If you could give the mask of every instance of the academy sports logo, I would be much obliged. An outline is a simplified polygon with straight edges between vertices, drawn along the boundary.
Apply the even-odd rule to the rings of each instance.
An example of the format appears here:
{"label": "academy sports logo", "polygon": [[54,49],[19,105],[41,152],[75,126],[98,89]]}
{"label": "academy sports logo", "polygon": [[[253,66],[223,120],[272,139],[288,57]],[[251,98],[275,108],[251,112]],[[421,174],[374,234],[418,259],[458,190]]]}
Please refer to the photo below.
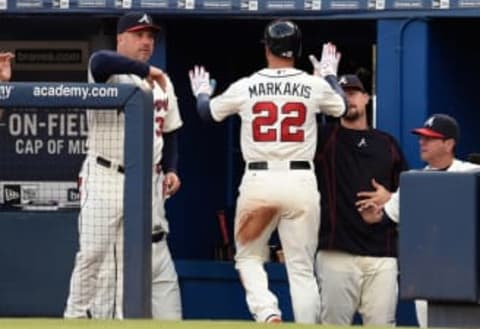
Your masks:
{"label": "academy sports logo", "polygon": [[11,94],[12,89],[13,91],[14,86],[6,85],[0,85],[0,100],[4,100],[9,99],[9,98]]}
{"label": "academy sports logo", "polygon": [[4,188],[4,203],[7,204],[19,204],[20,202],[21,196],[20,189],[20,185],[5,185]]}

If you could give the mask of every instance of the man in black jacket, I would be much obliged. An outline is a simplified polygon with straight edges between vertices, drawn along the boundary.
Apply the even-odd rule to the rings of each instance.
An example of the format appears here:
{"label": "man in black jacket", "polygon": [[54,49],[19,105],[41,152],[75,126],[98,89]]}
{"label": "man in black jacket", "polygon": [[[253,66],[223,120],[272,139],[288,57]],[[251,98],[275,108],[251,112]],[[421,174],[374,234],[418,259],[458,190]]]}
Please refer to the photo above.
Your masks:
{"label": "man in black jacket", "polygon": [[397,228],[395,223],[387,218],[380,222],[372,225],[365,222],[355,206],[358,192],[372,188],[372,181],[379,182],[391,191],[397,189],[400,172],[407,168],[406,161],[395,139],[387,133],[368,127],[366,108],[370,98],[359,78],[355,75],[345,75],[338,80],[345,93],[348,104],[348,114],[341,118],[339,123],[326,125],[319,129],[319,141],[315,163],[321,195],[321,227],[319,233],[319,248],[317,254],[317,273],[321,294],[321,319],[323,324],[350,325],[356,311],[360,312],[364,324],[383,325],[394,325],[397,300]]}

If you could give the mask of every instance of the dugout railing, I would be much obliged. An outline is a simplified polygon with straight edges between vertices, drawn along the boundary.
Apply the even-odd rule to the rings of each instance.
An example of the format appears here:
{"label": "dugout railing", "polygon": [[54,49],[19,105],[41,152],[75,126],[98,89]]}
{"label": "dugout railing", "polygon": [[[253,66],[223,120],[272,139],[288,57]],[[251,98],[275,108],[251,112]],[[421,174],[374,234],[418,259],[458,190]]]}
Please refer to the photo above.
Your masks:
{"label": "dugout railing", "polygon": [[151,318],[151,227],[152,169],[153,107],[152,94],[133,86],[117,84],[53,83],[34,82],[30,83],[0,83],[0,109],[6,111],[17,108],[26,108],[47,109],[51,111],[68,108],[77,109],[125,111],[124,163],[125,167],[124,202],[124,302],[123,309],[125,318]]}

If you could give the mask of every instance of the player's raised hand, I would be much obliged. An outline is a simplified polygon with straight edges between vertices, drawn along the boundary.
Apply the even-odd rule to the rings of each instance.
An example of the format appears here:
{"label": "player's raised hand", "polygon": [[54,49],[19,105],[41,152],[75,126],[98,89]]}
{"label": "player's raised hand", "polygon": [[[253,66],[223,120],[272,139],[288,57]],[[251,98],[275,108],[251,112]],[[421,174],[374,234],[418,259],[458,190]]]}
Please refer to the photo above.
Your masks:
{"label": "player's raised hand", "polygon": [[166,91],[167,81],[167,77],[165,72],[164,72],[160,69],[154,66],[150,66],[150,70],[147,79],[151,84],[153,89],[153,85],[152,82],[155,81],[161,88],[165,93]]}
{"label": "player's raised hand", "polygon": [[168,172],[167,174],[166,172],[163,182],[163,196],[164,200],[167,197],[171,196],[176,193],[179,189],[181,185],[181,183],[180,179],[175,172]]}
{"label": "player's raised hand", "polygon": [[324,78],[329,75],[337,76],[338,67],[341,57],[341,53],[337,51],[336,46],[332,43],[328,42],[323,45],[322,53],[320,61],[313,55],[308,55],[314,69],[314,73],[313,74]]}
{"label": "player's raised hand", "polygon": [[191,84],[192,91],[195,97],[198,97],[198,95],[203,93],[211,96],[213,93],[215,82],[214,80],[210,80],[210,76],[209,72],[205,70],[204,66],[194,66],[194,68],[189,71],[189,75]]}
{"label": "player's raised hand", "polygon": [[0,82],[5,81],[9,81],[11,77],[11,60],[15,57],[13,53],[9,52],[0,52]]}

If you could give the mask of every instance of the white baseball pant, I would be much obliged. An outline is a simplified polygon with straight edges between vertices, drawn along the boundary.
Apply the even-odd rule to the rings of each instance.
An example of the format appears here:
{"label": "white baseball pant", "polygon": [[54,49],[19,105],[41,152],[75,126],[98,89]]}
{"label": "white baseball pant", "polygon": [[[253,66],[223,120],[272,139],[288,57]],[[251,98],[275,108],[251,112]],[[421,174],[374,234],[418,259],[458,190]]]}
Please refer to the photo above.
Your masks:
{"label": "white baseball pant", "polygon": [[[164,238],[160,241],[152,243],[152,316],[154,319],[173,320],[180,320],[182,317],[182,310],[180,296],[180,291],[177,274],[174,265],[168,246],[165,233]],[[123,318],[123,229],[118,239],[116,244],[107,255],[102,265],[101,271],[97,283],[97,292],[94,303],[90,310],[93,318],[107,319],[116,318]],[[152,175],[152,227],[160,227],[161,219],[165,219],[165,211],[162,193],[163,189],[163,175],[154,171]]]}
{"label": "white baseball pant", "polygon": [[76,255],[74,268],[71,277],[69,295],[64,316],[68,318],[82,318],[87,317],[87,312],[91,306],[96,292],[96,284],[101,265],[109,249],[114,243],[122,227],[124,175],[118,172],[118,167],[114,166],[108,168],[98,164],[95,156],[88,154],[82,166],[79,177],[81,184],[80,188],[81,196],[81,208],[79,218],[79,250]]}
{"label": "white baseball pant", "polygon": [[428,304],[427,300],[415,300],[416,317],[420,328],[427,328],[428,326]]}
{"label": "white baseball pant", "polygon": [[[273,231],[277,228],[284,253],[295,321],[302,323],[317,323],[320,303],[317,284],[314,273],[314,261],[318,231],[320,223],[319,195],[315,176],[312,170],[290,170],[288,160],[274,164],[270,161],[268,170],[252,170],[246,169],[240,188],[235,219],[236,267],[239,272],[241,280],[246,292],[246,300],[250,311],[257,322],[266,322],[271,315],[281,315],[277,298],[268,288],[268,279],[262,264],[268,259],[269,252],[268,241]],[[249,220],[260,222],[266,222],[263,229],[258,235],[245,242],[242,226]]]}

